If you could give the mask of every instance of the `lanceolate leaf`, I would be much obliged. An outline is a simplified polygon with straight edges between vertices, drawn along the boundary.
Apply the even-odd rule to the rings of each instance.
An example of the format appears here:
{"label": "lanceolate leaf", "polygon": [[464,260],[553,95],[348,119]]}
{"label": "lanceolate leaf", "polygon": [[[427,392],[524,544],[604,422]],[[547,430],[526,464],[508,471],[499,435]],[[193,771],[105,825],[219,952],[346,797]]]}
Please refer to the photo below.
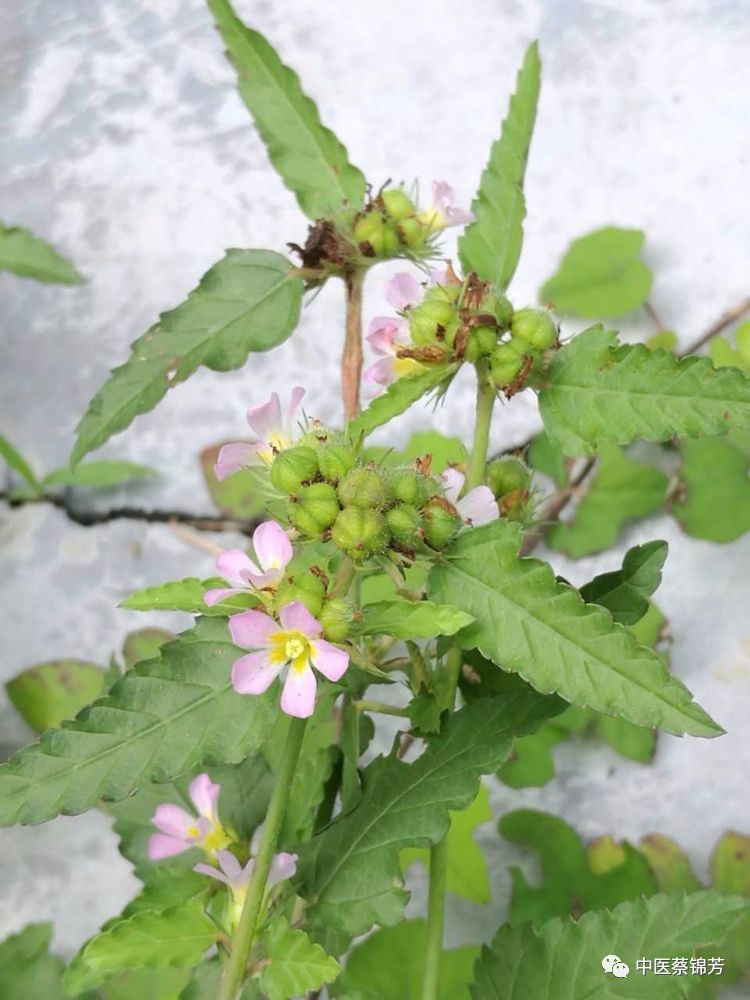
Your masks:
{"label": "lanceolate leaf", "polygon": [[473,621],[472,617],[465,612],[447,605],[441,605],[428,601],[411,602],[406,600],[395,600],[379,602],[364,606],[361,630],[363,634],[382,634],[404,639],[430,638],[442,635],[452,635]]}
{"label": "lanceolate leaf", "polygon": [[456,636],[465,648],[474,648],[504,669],[517,672],[538,690],[546,693],[555,691],[574,704],[624,718],[638,725],[657,726],[671,733],[714,736],[722,731],[693,700],[685,685],[669,674],[662,659],[654,651],[638,645],[631,632],[614,622],[604,609],[585,603],[573,588],[556,580],[548,563],[518,557],[521,535],[520,525],[501,520],[462,533],[444,563],[434,566],[427,585],[430,599],[456,605],[474,615],[477,622]]}
{"label": "lanceolate leaf", "polygon": [[721,543],[733,541],[750,529],[750,444],[734,435],[730,438],[706,438],[681,442],[682,464],[680,475],[681,486],[673,511],[684,530],[691,536]]}
{"label": "lanceolate leaf", "polygon": [[386,423],[406,410],[413,404],[449,377],[451,369],[444,365],[435,364],[427,367],[416,375],[401,378],[391,384],[386,391],[376,398],[359,416],[349,423],[348,432],[354,439],[361,434],[367,436],[378,427]]}
{"label": "lanceolate leaf", "polygon": [[[551,920],[538,931],[528,924],[515,929],[504,925],[489,946],[484,947],[474,970],[473,1000],[515,1000],[522,997],[537,1000],[612,1000],[637,997],[642,1000],[682,1000],[702,977],[641,974],[635,965],[640,958],[690,958],[701,945],[720,941],[750,904],[740,897],[719,895],[710,891],[691,894],[677,893],[620,903],[614,910],[588,912],[575,922],[568,918]],[[604,971],[600,962],[607,955],[617,955],[630,969],[629,977],[622,979]]]}
{"label": "lanceolate leaf", "polygon": [[0,455],[8,465],[8,467],[16,472],[22,477],[35,493],[41,492],[41,485],[29,463],[11,443],[8,439],[0,434]]}
{"label": "lanceolate leaf", "polygon": [[664,441],[674,438],[726,433],[735,428],[750,426],[750,379],[734,368],[715,369],[708,358],[693,356],[681,359],[665,349],[649,350],[644,344],[618,345],[616,333],[595,325],[577,336],[556,355],[545,377],[545,385],[539,396],[540,410],[546,429],[570,455],[593,454],[601,443],[627,444],[637,440]]}
{"label": "lanceolate leaf", "polygon": [[459,240],[459,256],[465,272],[475,271],[481,279],[506,289],[514,273],[520,253],[523,237],[522,225],[525,214],[523,182],[535,118],[540,86],[541,65],[536,41],[528,49],[516,81],[516,90],[510,101],[508,113],[503,125],[500,137],[492,146],[488,163],[483,173],[478,191],[472,206],[474,221],[468,226]]}
{"label": "lanceolate leaf", "polygon": [[299,891],[314,901],[308,915],[314,927],[332,927],[353,936],[364,932],[375,922],[388,926],[400,921],[407,895],[400,885],[399,851],[403,848],[437,843],[448,830],[450,812],[466,808],[477,794],[480,775],[495,771],[507,756],[514,735],[531,730],[559,710],[559,701],[526,693],[502,699],[482,699],[451,717],[418,760],[408,765],[395,758],[378,758],[366,768],[363,777],[364,791],[359,805],[349,814],[338,819],[301,849],[298,870]]}
{"label": "lanceolate leaf", "polygon": [[180,306],[162,315],[159,321],[132,345],[131,356],[125,364],[113,370],[108,380],[94,398],[77,428],[78,436],[71,459],[74,465],[87,453],[103,444],[110,436],[128,426],[137,415],[153,409],[171,387],[187,379],[201,364],[218,372],[241,368],[250,353],[269,350],[284,341],[297,325],[304,283],[293,272],[291,263],[281,255],[271,251],[233,249],[204,275],[199,285]]}
{"label": "lanceolate leaf", "polygon": [[365,192],[365,180],[360,170],[349,162],[346,149],[332,132],[322,124],[315,103],[303,93],[297,73],[282,63],[274,49],[260,33],[245,26],[236,15],[228,0],[208,0],[209,6],[239,77],[239,91],[255,122],[273,165],[286,185],[296,196],[302,211],[312,220],[337,213],[346,204],[356,209],[361,206]]}
{"label": "lanceolate leaf", "polygon": [[630,548],[624,557],[621,569],[599,575],[580,589],[581,597],[589,604],[597,604],[608,609],[614,620],[624,625],[632,625],[641,620],[649,609],[649,599],[661,583],[662,571],[669,549],[666,542],[657,540]]}
{"label": "lanceolate leaf", "polygon": [[45,476],[42,482],[43,487],[59,486],[107,487],[154,475],[154,470],[146,466],[127,461],[103,459],[79,464],[76,468],[63,467],[52,472]]}
{"label": "lanceolate leaf", "polygon": [[210,607],[205,604],[204,595],[207,589],[226,587],[226,581],[216,578],[202,580],[193,577],[148,587],[136,592],[121,602],[121,607],[131,610],[142,611],[154,610],[169,611],[183,611],[208,617],[213,616],[225,617],[239,611],[246,610],[257,602],[250,593],[234,595]]}
{"label": "lanceolate leaf", "polygon": [[18,227],[7,228],[0,223],[0,270],[7,270],[24,277],[30,277],[43,282],[69,284],[79,284],[85,280],[77,271],[73,264],[56,251],[52,246],[32,234],[29,230]]}
{"label": "lanceolate leaf", "polygon": [[230,676],[231,665],[241,652],[228,641],[225,622],[206,618],[162,648],[161,657],[136,665],[114,685],[109,695],[83,711],[74,721],[45,734],[38,742],[22,750],[0,769],[0,825],[41,822],[56,815],[82,812],[101,800],[121,799],[149,780],[166,781],[203,763],[237,762],[260,747],[276,716],[275,691],[260,697],[244,697],[233,692]]}

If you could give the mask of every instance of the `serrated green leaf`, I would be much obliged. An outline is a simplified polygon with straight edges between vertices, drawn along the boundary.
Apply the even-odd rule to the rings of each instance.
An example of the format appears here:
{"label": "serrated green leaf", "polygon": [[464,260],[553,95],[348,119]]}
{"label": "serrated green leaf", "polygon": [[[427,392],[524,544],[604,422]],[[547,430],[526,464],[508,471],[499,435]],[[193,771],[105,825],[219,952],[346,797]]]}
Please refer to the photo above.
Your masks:
{"label": "serrated green leaf", "polygon": [[363,609],[363,618],[360,628],[361,634],[378,635],[389,635],[397,638],[408,639],[432,638],[441,635],[450,636],[473,622],[472,616],[449,605],[442,605],[427,601],[392,600],[365,605]]}
{"label": "serrated green leaf", "polygon": [[183,611],[208,617],[226,617],[234,613],[245,610],[258,603],[251,593],[234,595],[212,606],[206,605],[204,599],[205,591],[212,588],[225,587],[227,582],[220,578],[200,579],[192,577],[155,585],[137,591],[121,602],[120,607],[138,611],[158,610],[163,611]]}
{"label": "serrated green leaf", "polygon": [[53,926],[48,923],[28,924],[24,929],[0,942],[0,1000],[64,1000],[66,994],[62,984],[64,965],[61,959],[48,953]]}
{"label": "serrated green leaf", "polygon": [[750,426],[750,380],[735,368],[715,369],[708,358],[695,356],[678,359],[670,352],[662,349],[651,351],[643,344],[620,345],[614,332],[595,326],[578,335],[557,353],[545,376],[545,384],[539,396],[540,412],[547,431],[569,455],[593,454],[600,445],[608,442],[623,445],[638,440],[659,441],[712,434],[725,434],[733,429]]}
{"label": "serrated green leaf", "polygon": [[[551,920],[539,930],[528,924],[518,928],[502,927],[489,946],[484,947],[474,970],[473,1000],[509,1000],[520,997],[542,1000],[581,1000],[585,997],[607,1000],[637,997],[641,1000],[681,1000],[702,977],[696,976],[659,976],[637,972],[636,963],[641,957],[689,958],[700,945],[720,941],[749,905],[744,899],[708,892],[689,894],[680,893],[624,902],[611,911],[588,912],[575,922],[568,918]],[[601,963],[604,956],[616,954],[631,969],[628,978],[620,979],[604,972]]]}
{"label": "serrated green leaf", "polygon": [[263,964],[257,976],[260,987],[269,1000],[288,1000],[318,989],[337,978],[341,970],[339,963],[325,952],[320,945],[313,943],[304,931],[292,929],[284,919],[276,919],[263,932],[263,945],[267,964]]}
{"label": "serrated green leaf", "polygon": [[29,463],[11,443],[8,439],[0,434],[0,455],[9,467],[23,478],[35,495],[41,493],[41,485]]}
{"label": "serrated green leaf", "polygon": [[10,700],[16,710],[30,727],[40,733],[58,726],[65,720],[71,719],[84,707],[101,695],[106,687],[106,670],[102,666],[84,661],[69,659],[61,659],[29,667],[7,682],[5,686]]}
{"label": "serrated green leaf", "polygon": [[516,80],[516,89],[510,100],[507,116],[503,123],[500,137],[493,145],[472,208],[474,221],[468,225],[458,242],[458,253],[465,273],[474,272],[482,279],[504,289],[508,286],[516,268],[523,239],[523,220],[526,212],[523,185],[529,149],[533,131],[540,86],[541,67],[537,43],[533,42],[527,50]]}
{"label": "serrated green leaf", "polygon": [[680,488],[673,506],[673,511],[683,530],[691,536],[723,544],[735,540],[750,529],[750,448],[743,448],[741,442],[728,438],[704,438],[695,440],[686,440],[681,443],[682,463],[680,474]]}
{"label": "serrated green leaf", "polygon": [[[446,836],[448,857],[446,890],[480,905],[488,902],[490,898],[489,873],[484,856],[474,837],[476,828],[492,819],[487,789],[481,784],[477,796],[466,809],[450,813],[450,826]],[[415,862],[420,861],[429,872],[429,850],[424,848],[409,848],[401,852],[400,863],[404,872]]]}
{"label": "serrated green leaf", "polygon": [[552,748],[587,726],[593,713],[572,706],[532,734],[518,739],[508,759],[498,771],[497,776],[511,788],[542,787],[554,777],[555,771]]}
{"label": "serrated green leaf", "polygon": [[540,292],[540,301],[553,306],[558,312],[567,313],[586,318],[602,318],[619,316],[637,309],[646,301],[651,290],[652,278],[651,269],[639,258],[646,235],[640,230],[611,227],[603,227],[571,242],[556,273],[546,281]]}
{"label": "serrated green leaf", "polygon": [[143,969],[123,971],[108,977],[100,988],[101,1000],[179,1000],[190,979],[190,971],[183,969],[166,967],[157,969]]}
{"label": "serrated green leaf", "polygon": [[304,94],[297,74],[281,62],[275,50],[260,33],[245,26],[236,15],[228,0],[208,0],[208,4],[239,78],[239,93],[253,117],[270,159],[285,185],[294,193],[303,212],[312,220],[336,214],[346,205],[355,209],[361,207],[365,192],[365,179],[360,170],[349,162],[347,151],[332,131],[323,125],[314,102]]}
{"label": "serrated green leaf", "polygon": [[79,284],[85,281],[71,262],[64,257],[50,245],[26,229],[19,227],[6,227],[0,223],[0,270],[7,270],[23,277],[29,277],[46,283]]}
{"label": "serrated green leaf", "polygon": [[[541,861],[542,880],[538,887],[530,885],[522,871],[511,866],[512,892],[508,919],[512,927],[531,922],[538,927],[553,918],[603,908],[610,909],[624,900],[656,893],[657,886],[647,861],[640,852],[626,842],[617,845],[610,839],[594,843],[594,852],[588,852],[575,830],[560,818],[531,809],[520,809],[504,814],[498,824],[500,832],[506,839],[538,853]],[[602,863],[601,854],[602,843],[609,849],[606,863]]]}
{"label": "serrated green leaf", "polygon": [[152,627],[148,627],[128,633],[123,644],[123,653],[126,669],[130,669],[138,662],[158,657],[161,647],[167,642],[174,640],[174,634],[166,630]]}
{"label": "serrated green leaf", "polygon": [[650,606],[650,598],[661,584],[662,570],[668,554],[667,542],[656,540],[630,548],[624,557],[621,569],[599,575],[579,589],[584,602],[605,607],[616,621],[624,625],[633,625],[645,616]]}
{"label": "serrated green leaf", "polygon": [[404,848],[436,843],[447,833],[450,812],[465,808],[477,795],[480,774],[494,772],[508,754],[514,735],[528,731],[559,710],[559,702],[526,692],[506,699],[483,699],[452,716],[416,762],[407,765],[395,758],[377,758],[364,770],[362,799],[355,810],[339,818],[300,849],[297,880],[300,892],[315,901],[308,912],[311,927],[328,926],[354,936],[365,931],[375,922],[388,926],[400,921],[407,893],[400,887],[399,851]]}
{"label": "serrated green leaf", "polygon": [[260,747],[277,715],[275,689],[260,697],[242,697],[231,686],[231,666],[241,651],[228,640],[225,622],[206,618],[163,648],[160,657],[137,665],[115,684],[108,695],[83,711],[76,720],[43,735],[37,743],[23,749],[0,768],[0,825],[41,822],[61,813],[75,814],[93,806],[99,799],[114,800],[125,797],[150,780],[166,781],[203,763],[237,762]]}
{"label": "serrated green leaf", "polygon": [[474,615],[477,622],[456,636],[464,648],[475,648],[503,669],[516,672],[542,693],[557,692],[573,704],[622,717],[638,725],[657,726],[675,734],[715,736],[722,731],[694,701],[684,684],[669,674],[662,659],[651,650],[638,645],[632,635],[596,605],[586,605],[574,589],[556,580],[550,565],[536,560],[518,558],[522,529],[516,524],[501,520],[461,533],[442,564],[435,564],[428,581],[429,598],[454,605]]}
{"label": "serrated green leaf", "polygon": [[44,487],[58,486],[95,487],[110,487],[121,483],[156,475],[155,471],[149,467],[123,460],[111,460],[105,459],[81,463],[76,468],[64,467],[47,474],[41,482]]}
{"label": "serrated green leaf", "polygon": [[613,545],[627,522],[644,517],[660,509],[666,497],[669,480],[660,470],[633,460],[616,446],[602,445],[600,449],[600,461],[596,472],[583,498],[576,507],[572,519],[566,523],[558,522],[551,525],[545,536],[545,542],[550,548],[564,552],[572,558],[579,558],[607,549]]}
{"label": "serrated green leaf", "polygon": [[385,424],[403,412],[449,377],[453,370],[449,365],[433,364],[417,374],[401,378],[390,384],[386,391],[376,397],[360,415],[348,424],[348,433],[354,440],[360,435],[367,436],[378,427]]}
{"label": "serrated green leaf", "polygon": [[[334,987],[333,995],[346,1000],[354,996],[360,996],[365,1000],[421,1000],[426,940],[426,925],[423,919],[404,921],[395,927],[378,930],[356,946],[349,954],[344,972]],[[469,945],[445,951],[440,955],[437,1000],[468,1000],[472,966],[479,952],[478,946]]]}
{"label": "serrated green leaf", "polygon": [[250,353],[267,351],[283,342],[295,328],[300,312],[303,284],[286,258],[272,251],[232,249],[202,277],[199,284],[182,304],[161,316],[160,321],[133,343],[131,356],[123,365],[113,370],[108,380],[95,396],[77,428],[78,437],[70,460],[74,465],[115,433],[127,427],[137,415],[153,409],[169,389],[183,381],[202,365],[216,371],[226,371],[241,368]]}

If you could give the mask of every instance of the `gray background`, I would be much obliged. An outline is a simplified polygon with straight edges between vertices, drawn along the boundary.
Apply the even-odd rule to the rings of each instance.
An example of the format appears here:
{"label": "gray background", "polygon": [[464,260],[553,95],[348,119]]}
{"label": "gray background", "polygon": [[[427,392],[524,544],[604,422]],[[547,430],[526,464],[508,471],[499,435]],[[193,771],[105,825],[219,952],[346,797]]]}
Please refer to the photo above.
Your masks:
{"label": "gray background", "polygon": [[[512,291],[516,304],[530,302],[571,238],[605,223],[644,227],[656,274],[653,304],[686,343],[749,291],[747,198],[750,5],[745,0],[662,2],[631,0],[585,3],[571,0],[312,3],[290,0],[282,4],[241,2],[240,11],[272,39],[376,187],[384,180],[448,178],[468,206],[527,42],[540,38],[545,80],[527,182],[529,211],[525,252]],[[2,330],[2,429],[42,471],[63,463],[71,449],[75,422],[109,370],[160,311],[179,302],[227,246],[282,247],[305,234],[296,204],[269,167],[200,0],[0,0],[0,117],[3,133],[0,219],[30,227],[69,254],[91,281],[81,288],[58,289],[0,274]],[[664,537],[672,547],[659,602],[672,623],[674,669],[729,732],[713,742],[660,737],[656,761],[648,772],[595,745],[565,744],[556,750],[557,781],[516,795],[492,781],[497,811],[525,804],[556,811],[588,837],[615,830],[632,841],[655,829],[680,839],[703,876],[714,840],[728,827],[750,833],[748,709],[750,705],[750,632],[747,624],[749,536],[726,548],[685,539],[667,518],[657,518],[630,531],[617,552],[572,564],[556,559],[560,571],[577,583],[614,564],[628,544]],[[135,615],[115,607],[134,588],[174,577],[209,573],[211,557],[187,544],[166,527],[123,522],[82,529],[51,508],[0,510],[3,569],[2,679],[45,657],[76,655],[104,662],[130,629],[151,621],[179,628],[186,619]],[[97,497],[100,506],[129,499],[148,505],[210,509],[195,456],[204,445],[243,434],[245,406],[299,383],[308,385],[307,412],[336,422],[342,290],[333,282],[304,315],[299,333],[281,348],[226,376],[202,371],[101,451],[158,466],[163,476],[153,484]],[[0,832],[0,938],[32,919],[55,919],[55,946],[69,954],[134,892],[136,884],[101,813]],[[492,869],[493,902],[484,908],[449,899],[449,942],[485,940],[500,921],[508,888],[507,864],[524,858],[487,824],[479,833]],[[535,402],[525,396],[498,411],[492,446],[520,442],[537,424]],[[468,438],[472,414],[471,381],[465,372],[437,419],[440,427]],[[4,701],[0,703],[0,742],[15,746],[29,735]],[[430,423],[429,411],[416,408],[393,429],[399,441]],[[382,311],[381,268],[369,282],[366,316]],[[649,329],[643,317],[624,326],[631,335]],[[417,882],[414,907],[421,905],[424,887]]]}

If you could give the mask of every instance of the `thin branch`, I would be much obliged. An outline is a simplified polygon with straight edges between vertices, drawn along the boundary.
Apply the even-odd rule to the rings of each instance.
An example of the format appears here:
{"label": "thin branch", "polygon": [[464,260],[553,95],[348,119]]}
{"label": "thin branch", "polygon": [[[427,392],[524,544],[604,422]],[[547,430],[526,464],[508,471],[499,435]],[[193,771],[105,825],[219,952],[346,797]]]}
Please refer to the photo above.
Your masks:
{"label": "thin branch", "polygon": [[747,297],[736,305],[725,312],[693,343],[679,353],[679,358],[694,353],[699,350],[715,336],[721,333],[734,322],[750,311],[750,297]]}
{"label": "thin branch", "polygon": [[570,501],[574,498],[595,466],[596,461],[595,457],[589,457],[578,472],[571,478],[568,484],[550,497],[545,506],[539,522],[532,531],[527,534],[521,549],[521,556],[527,556],[534,550],[541,540],[547,528],[558,519]]}
{"label": "thin branch", "polygon": [[644,310],[658,331],[660,332],[666,329],[665,325],[653,305],[648,301],[646,301],[643,306]]}

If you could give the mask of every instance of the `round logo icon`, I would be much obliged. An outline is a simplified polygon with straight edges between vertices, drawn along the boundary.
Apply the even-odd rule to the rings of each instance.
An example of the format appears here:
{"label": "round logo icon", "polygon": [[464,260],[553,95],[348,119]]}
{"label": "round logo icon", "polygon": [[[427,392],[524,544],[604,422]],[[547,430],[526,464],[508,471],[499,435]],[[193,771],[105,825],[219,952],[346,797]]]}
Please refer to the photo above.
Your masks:
{"label": "round logo icon", "polygon": [[601,964],[604,972],[608,974],[612,974],[617,978],[622,979],[627,978],[629,971],[628,965],[620,960],[619,956],[615,955],[608,955],[603,958]]}

